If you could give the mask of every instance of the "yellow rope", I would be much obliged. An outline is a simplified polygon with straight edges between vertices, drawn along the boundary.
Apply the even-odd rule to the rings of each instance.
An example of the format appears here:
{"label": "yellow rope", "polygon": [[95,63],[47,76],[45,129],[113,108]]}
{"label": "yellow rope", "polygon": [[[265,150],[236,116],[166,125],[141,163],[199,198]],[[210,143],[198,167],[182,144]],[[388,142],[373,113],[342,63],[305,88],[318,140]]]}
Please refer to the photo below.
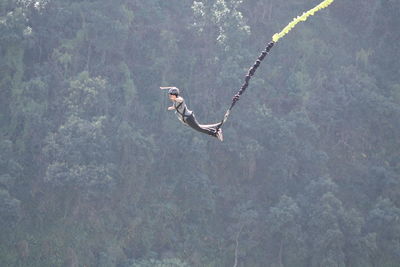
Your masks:
{"label": "yellow rope", "polygon": [[325,0],[315,7],[308,11],[303,13],[302,15],[295,18],[279,33],[274,34],[272,38],[273,41],[276,42],[281,38],[286,35],[289,31],[295,27],[297,23],[299,23],[301,21],[306,21],[309,16],[314,15],[314,13],[320,10],[329,6],[334,0]]}

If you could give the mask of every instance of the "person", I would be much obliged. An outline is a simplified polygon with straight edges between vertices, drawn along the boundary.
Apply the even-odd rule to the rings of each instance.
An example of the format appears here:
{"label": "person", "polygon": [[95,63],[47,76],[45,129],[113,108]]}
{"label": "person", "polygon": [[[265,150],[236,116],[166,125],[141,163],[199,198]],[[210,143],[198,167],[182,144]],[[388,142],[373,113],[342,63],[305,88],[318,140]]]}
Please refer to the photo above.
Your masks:
{"label": "person", "polygon": [[202,125],[198,123],[193,112],[187,108],[184,98],[180,96],[180,92],[178,88],[174,87],[159,87],[162,89],[169,89],[168,91],[169,99],[173,102],[172,106],[168,107],[168,110],[175,110],[179,120],[186,125],[198,131],[218,138],[218,140],[223,141],[223,137],[222,130],[220,127],[222,123],[219,123],[207,125]]}

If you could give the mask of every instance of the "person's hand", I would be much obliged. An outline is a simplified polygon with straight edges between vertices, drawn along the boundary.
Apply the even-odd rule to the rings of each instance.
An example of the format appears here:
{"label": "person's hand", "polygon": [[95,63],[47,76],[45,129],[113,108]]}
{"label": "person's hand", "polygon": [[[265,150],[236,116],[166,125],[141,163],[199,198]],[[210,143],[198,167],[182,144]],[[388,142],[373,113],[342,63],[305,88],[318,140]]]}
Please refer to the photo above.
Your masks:
{"label": "person's hand", "polygon": [[172,106],[168,107],[168,110],[172,110],[176,109]]}

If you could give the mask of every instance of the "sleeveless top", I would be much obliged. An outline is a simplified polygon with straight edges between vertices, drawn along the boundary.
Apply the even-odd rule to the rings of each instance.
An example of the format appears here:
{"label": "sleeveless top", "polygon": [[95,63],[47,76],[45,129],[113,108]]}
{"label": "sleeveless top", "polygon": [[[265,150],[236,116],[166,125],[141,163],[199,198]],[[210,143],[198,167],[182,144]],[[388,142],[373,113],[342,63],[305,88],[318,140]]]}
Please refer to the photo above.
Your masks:
{"label": "sleeveless top", "polygon": [[179,119],[183,122],[185,122],[186,118],[187,117],[191,115],[192,115],[193,112],[187,108],[187,107],[183,98],[179,96],[180,97],[177,97],[173,104],[175,108],[175,111]]}

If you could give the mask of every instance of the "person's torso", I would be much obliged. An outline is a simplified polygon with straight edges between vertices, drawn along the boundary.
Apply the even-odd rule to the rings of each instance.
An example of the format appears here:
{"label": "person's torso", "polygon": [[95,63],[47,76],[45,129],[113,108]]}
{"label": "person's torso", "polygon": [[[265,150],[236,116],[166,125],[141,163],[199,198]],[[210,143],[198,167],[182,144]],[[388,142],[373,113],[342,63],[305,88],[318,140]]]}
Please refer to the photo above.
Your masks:
{"label": "person's torso", "polygon": [[190,116],[192,113],[192,111],[188,109],[183,98],[181,97],[177,97],[179,98],[178,101],[174,101],[174,105],[176,113],[179,119],[183,120],[183,117]]}

